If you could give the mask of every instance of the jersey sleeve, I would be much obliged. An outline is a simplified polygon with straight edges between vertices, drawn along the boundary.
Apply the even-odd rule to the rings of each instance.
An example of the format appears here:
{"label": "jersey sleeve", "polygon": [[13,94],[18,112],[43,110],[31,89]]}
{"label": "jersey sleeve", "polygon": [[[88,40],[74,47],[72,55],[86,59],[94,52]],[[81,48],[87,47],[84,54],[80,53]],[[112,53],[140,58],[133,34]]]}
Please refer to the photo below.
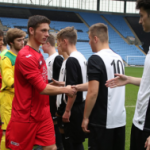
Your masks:
{"label": "jersey sleeve", "polygon": [[44,82],[43,77],[38,67],[38,64],[36,58],[35,58],[32,56],[28,58],[25,57],[27,56],[22,56],[21,58],[20,56],[19,67],[19,68],[22,74],[26,80],[28,80],[29,83],[35,87],[33,88],[35,88],[41,92],[44,90],[47,84]]}
{"label": "jersey sleeve", "polygon": [[61,56],[56,56],[54,61],[53,68],[53,78],[56,80],[58,80],[60,71],[62,65],[63,59]]}
{"label": "jersey sleeve", "polygon": [[7,87],[11,87],[14,83],[14,72],[12,66],[12,64],[9,58],[5,56],[2,56],[1,61],[1,65],[2,75],[2,79],[3,81]]}
{"label": "jersey sleeve", "polygon": [[70,57],[67,59],[66,66],[66,85],[76,85],[78,82],[78,74],[80,73],[78,73],[80,69],[80,66],[76,58]]}
{"label": "jersey sleeve", "polygon": [[1,71],[1,54],[0,56],[0,73]]}
{"label": "jersey sleeve", "polygon": [[88,79],[89,81],[94,80],[100,81],[100,77],[102,72],[102,69],[104,64],[102,60],[99,56],[95,55],[93,55],[89,58],[88,63],[87,69]]}

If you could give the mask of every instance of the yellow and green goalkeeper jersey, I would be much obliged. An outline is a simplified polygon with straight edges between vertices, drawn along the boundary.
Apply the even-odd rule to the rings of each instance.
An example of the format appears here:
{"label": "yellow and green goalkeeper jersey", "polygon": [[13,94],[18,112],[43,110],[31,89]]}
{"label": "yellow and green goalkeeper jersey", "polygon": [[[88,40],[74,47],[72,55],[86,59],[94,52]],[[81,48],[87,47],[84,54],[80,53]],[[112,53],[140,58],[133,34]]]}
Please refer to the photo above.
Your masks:
{"label": "yellow and green goalkeeper jersey", "polygon": [[14,83],[14,73],[15,63],[16,57],[17,55],[10,51],[7,51],[3,57],[2,55],[1,62],[1,70],[2,82],[2,86],[1,91],[6,90],[12,92],[14,92],[14,88],[12,88],[12,86]]}
{"label": "yellow and green goalkeeper jersey", "polygon": [[[0,53],[0,60],[1,60],[2,56],[6,55],[4,54],[9,50],[6,49],[4,50]],[[0,71],[1,69],[1,61],[0,62]]]}

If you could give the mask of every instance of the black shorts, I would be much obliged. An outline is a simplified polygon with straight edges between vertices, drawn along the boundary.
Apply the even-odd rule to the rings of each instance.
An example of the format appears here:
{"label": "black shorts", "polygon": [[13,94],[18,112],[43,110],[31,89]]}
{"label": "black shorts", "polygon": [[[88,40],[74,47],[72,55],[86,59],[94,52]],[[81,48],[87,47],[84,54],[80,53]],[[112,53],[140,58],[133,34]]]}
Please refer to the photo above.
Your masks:
{"label": "black shorts", "polygon": [[89,124],[89,129],[90,131],[88,143],[88,149],[91,150],[124,150],[125,148],[125,126],[112,129],[106,129],[105,127],[101,127],[93,126]]}
{"label": "black shorts", "polygon": [[72,108],[71,113],[70,121],[69,123],[65,123],[64,126],[65,135],[68,135],[72,141],[72,142],[77,143],[84,142],[85,140],[85,134],[82,129],[81,126],[83,118],[83,114],[85,103],[84,101],[83,103],[79,104],[74,104]]}
{"label": "black shorts", "polygon": [[64,129],[64,122],[62,120],[62,116],[57,116],[57,124],[59,128]]}
{"label": "black shorts", "polygon": [[147,139],[150,135],[150,131],[144,131],[143,129],[143,131],[139,129],[133,124],[132,125],[131,133],[130,144],[130,150],[146,150],[146,148],[144,148],[145,143]]}
{"label": "black shorts", "polygon": [[56,120],[57,118],[56,113],[57,109],[56,104],[56,96],[49,96],[50,110],[52,117],[53,120]]}

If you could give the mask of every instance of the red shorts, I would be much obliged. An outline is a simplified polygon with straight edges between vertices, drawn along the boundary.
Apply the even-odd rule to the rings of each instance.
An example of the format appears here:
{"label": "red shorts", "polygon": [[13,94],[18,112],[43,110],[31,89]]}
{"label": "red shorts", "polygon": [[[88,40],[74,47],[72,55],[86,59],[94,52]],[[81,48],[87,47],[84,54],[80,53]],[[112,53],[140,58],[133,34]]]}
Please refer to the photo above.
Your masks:
{"label": "red shorts", "polygon": [[10,121],[7,128],[6,133],[6,147],[11,149],[14,150],[32,150],[33,146],[36,145],[47,146],[54,145],[55,143],[55,134],[54,127],[53,123],[52,118],[50,118],[46,120],[41,122],[35,123],[28,123],[16,122]]}

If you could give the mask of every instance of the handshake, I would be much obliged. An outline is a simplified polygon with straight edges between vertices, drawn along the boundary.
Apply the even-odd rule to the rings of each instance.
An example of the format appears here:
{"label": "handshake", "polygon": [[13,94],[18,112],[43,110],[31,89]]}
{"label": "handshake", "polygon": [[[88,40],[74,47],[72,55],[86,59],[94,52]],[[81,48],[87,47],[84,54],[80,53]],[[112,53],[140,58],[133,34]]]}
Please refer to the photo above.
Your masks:
{"label": "handshake", "polygon": [[67,91],[66,95],[72,97],[75,95],[76,95],[77,91],[77,89],[75,85],[71,86],[72,85],[67,85],[66,88],[68,88],[68,93]]}
{"label": "handshake", "polygon": [[[66,87],[67,89],[65,94],[70,97],[74,97],[72,96],[76,95],[77,91],[78,90],[76,85],[70,86],[72,85],[67,85]],[[53,82],[50,83],[50,85],[57,86],[62,87],[60,86],[64,87],[65,86],[65,82],[63,82],[52,79]]]}

